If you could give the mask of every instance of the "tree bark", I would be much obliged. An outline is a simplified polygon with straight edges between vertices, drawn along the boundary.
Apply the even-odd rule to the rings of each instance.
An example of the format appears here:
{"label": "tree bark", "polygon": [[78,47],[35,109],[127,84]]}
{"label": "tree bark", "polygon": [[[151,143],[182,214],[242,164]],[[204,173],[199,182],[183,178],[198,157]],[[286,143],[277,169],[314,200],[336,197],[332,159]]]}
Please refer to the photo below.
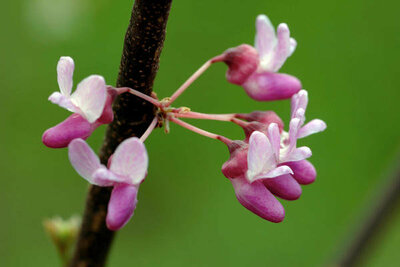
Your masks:
{"label": "tree bark", "polygon": [[[164,44],[166,26],[172,0],[135,0],[130,21],[125,37],[123,50],[116,87],[129,87],[144,93],[150,95],[159,64],[159,58]],[[104,266],[115,233],[107,229],[105,222],[107,207],[112,188],[91,186],[89,190],[81,228],[74,254],[70,263],[70,267]],[[153,105],[128,93],[118,96],[114,103],[114,120],[108,127],[100,155],[101,162],[106,165],[109,158],[122,141],[133,136],[140,136],[144,133],[154,116],[155,110]]]}

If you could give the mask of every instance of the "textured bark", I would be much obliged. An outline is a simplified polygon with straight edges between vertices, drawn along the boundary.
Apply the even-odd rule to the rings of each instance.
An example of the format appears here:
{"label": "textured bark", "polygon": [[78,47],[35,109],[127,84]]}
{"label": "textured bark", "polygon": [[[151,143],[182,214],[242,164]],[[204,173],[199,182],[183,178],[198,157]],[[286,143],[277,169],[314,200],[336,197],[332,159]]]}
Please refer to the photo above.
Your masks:
{"label": "textured bark", "polygon": [[[136,0],[133,9],[129,25],[126,34],[117,83],[117,87],[129,87],[144,93],[150,95],[159,64],[159,57],[163,46],[167,21],[172,0],[163,0],[159,1],[149,0]],[[115,233],[108,230],[105,224],[106,211],[112,188],[107,188],[95,186],[91,186],[88,193],[82,226],[70,266],[104,266]],[[155,110],[151,104],[131,94],[125,93],[118,97],[114,103],[114,120],[108,127],[100,155],[101,163],[107,164],[108,159],[123,140],[133,136],[140,136],[144,133],[154,116]]]}

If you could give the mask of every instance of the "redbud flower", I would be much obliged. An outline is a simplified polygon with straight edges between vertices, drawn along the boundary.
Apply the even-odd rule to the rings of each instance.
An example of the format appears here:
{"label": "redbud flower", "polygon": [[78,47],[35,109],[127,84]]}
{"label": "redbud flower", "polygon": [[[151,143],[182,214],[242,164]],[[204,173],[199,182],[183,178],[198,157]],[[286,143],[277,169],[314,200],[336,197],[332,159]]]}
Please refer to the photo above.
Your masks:
{"label": "redbud flower", "polygon": [[75,92],[71,94],[73,82],[72,80],[74,68],[74,63],[71,57],[61,57],[57,66],[58,81],[60,92],[54,92],[49,98],[50,101],[74,113],[64,121],[57,125],[47,130],[42,136],[42,140],[45,145],[52,148],[60,148],[68,146],[71,140],[78,138],[87,139],[95,129],[100,125],[109,123],[113,120],[112,103],[116,95],[113,89],[108,90],[103,77],[98,75],[92,75],[85,79],[79,83]]}
{"label": "redbud flower", "polygon": [[109,169],[101,164],[97,156],[84,140],[80,139],[73,140],[69,145],[69,158],[72,165],[79,174],[90,183],[99,186],[106,187],[113,186],[111,197],[108,206],[108,210],[106,219],[107,227],[111,230],[117,230],[123,227],[129,220],[132,216],[136,206],[139,186],[147,174],[148,162],[148,157],[146,149],[143,143],[135,136],[124,141],[119,145],[109,161]]}
{"label": "redbud flower", "polygon": [[276,35],[273,26],[267,16],[263,15],[258,15],[256,22],[256,29],[255,48],[245,44],[234,48],[229,49],[220,56],[214,58],[212,62],[223,61],[227,64],[229,68],[226,75],[229,82],[242,86],[250,97],[259,101],[269,101],[289,98],[300,90],[302,86],[300,82],[296,77],[286,74],[277,73],[288,57],[292,55],[297,45],[296,41],[290,37],[290,32],[288,27],[284,22],[278,26]]}

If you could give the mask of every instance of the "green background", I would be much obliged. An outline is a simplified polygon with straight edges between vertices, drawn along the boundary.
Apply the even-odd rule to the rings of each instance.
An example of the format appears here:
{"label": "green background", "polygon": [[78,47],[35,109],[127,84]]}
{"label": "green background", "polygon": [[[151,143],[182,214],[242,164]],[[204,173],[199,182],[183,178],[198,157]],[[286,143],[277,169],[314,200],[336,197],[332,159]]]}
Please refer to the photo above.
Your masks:
{"label": "green background", "polygon": [[[138,206],[130,223],[118,233],[109,258],[109,266],[324,266],[329,264],[364,218],[381,186],[396,163],[400,129],[399,86],[400,32],[398,11],[400,7],[399,1],[346,0],[330,1],[305,0],[301,1],[208,1],[179,1],[173,3],[159,72],[154,88],[160,97],[168,96],[195,70],[209,58],[241,43],[253,44],[255,16],[266,13],[275,25],[286,21],[298,43],[297,50],[280,71],[299,76],[310,95],[307,119],[320,118],[329,124],[326,132],[305,139],[301,144],[310,146],[313,151],[312,161],[319,171],[315,184],[303,187],[303,196],[295,202],[283,201],[287,214],[283,223],[275,224],[262,220],[245,209],[237,202],[231,184],[221,173],[220,167],[228,157],[227,149],[220,143],[197,135],[172,124],[169,136],[157,129],[146,142],[150,160],[149,175],[140,189]],[[1,169],[0,204],[0,266],[57,266],[59,262],[54,248],[43,230],[42,219],[57,215],[65,217],[82,212],[88,185],[71,167],[65,149],[52,150],[41,144],[42,131],[64,119],[69,113],[48,102],[47,97],[58,88],[56,80],[56,64],[60,56],[71,56],[76,60],[75,83],[91,74],[102,74],[109,84],[114,84],[118,71],[123,40],[133,1],[89,0],[15,0],[2,3],[0,55],[0,116],[2,128],[0,132],[0,165]],[[261,103],[250,100],[240,87],[227,83],[224,77],[226,66],[218,63],[202,76],[176,103],[205,113],[226,113],[273,109],[288,123],[289,102]],[[399,266],[400,217],[393,216],[388,227],[375,242],[375,249],[369,251],[363,266]],[[194,124],[235,139],[242,138],[241,130],[224,122],[193,121]],[[103,125],[88,141],[96,150],[100,147],[105,129]]]}

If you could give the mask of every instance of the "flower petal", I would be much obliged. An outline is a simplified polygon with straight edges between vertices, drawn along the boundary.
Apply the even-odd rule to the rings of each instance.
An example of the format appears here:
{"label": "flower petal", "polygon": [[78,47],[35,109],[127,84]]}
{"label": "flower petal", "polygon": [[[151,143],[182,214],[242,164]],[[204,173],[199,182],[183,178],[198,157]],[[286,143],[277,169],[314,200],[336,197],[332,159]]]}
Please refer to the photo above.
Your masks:
{"label": "flower petal", "polygon": [[236,196],[238,200],[244,207],[260,217],[269,221],[277,223],[282,221],[284,219],[285,213],[284,209],[280,202],[269,192],[262,182],[258,181],[253,183],[249,183],[244,177],[239,177],[230,179],[234,188]]}
{"label": "flower petal", "polygon": [[78,114],[71,114],[67,119],[55,126],[45,131],[42,137],[42,142],[47,146],[51,148],[62,148],[67,147],[70,142],[76,138],[87,139],[96,128],[97,128],[98,124],[91,124],[84,118]]}
{"label": "flower petal", "polygon": [[62,94],[63,95],[68,97],[70,96],[73,84],[74,60],[70,57],[61,57],[57,65],[57,78],[60,90]]}
{"label": "flower petal", "polygon": [[104,187],[117,185],[121,183],[127,183],[127,179],[118,175],[115,174],[111,171],[104,167],[97,169],[92,175],[94,184],[101,186],[105,186]]}
{"label": "flower petal", "polygon": [[272,69],[270,69],[274,72],[277,72],[282,66],[291,53],[290,50],[290,32],[288,27],[286,23],[282,23],[278,26],[277,31],[277,36],[278,42],[274,50],[274,54],[272,62]]}
{"label": "flower petal", "polygon": [[299,184],[290,174],[286,174],[272,179],[267,179],[263,180],[264,185],[275,195],[283,199],[288,200],[295,200],[299,198],[302,192],[301,186]]}
{"label": "flower petal", "polygon": [[297,46],[297,42],[294,38],[290,38],[290,51],[289,56],[291,56],[294,52]]}
{"label": "flower petal", "polygon": [[274,27],[269,19],[266,15],[259,15],[256,20],[256,31],[255,46],[260,56],[260,60],[266,62],[270,61],[272,54],[273,48],[275,47],[277,40],[275,33]]}
{"label": "flower petal", "polygon": [[295,95],[293,95],[291,103],[291,118],[297,117],[296,116],[297,110],[300,109],[306,110],[308,102],[308,93],[305,89],[301,90]]}
{"label": "flower petal", "polygon": [[129,178],[129,183],[137,185],[141,183],[145,177],[147,172],[148,164],[148,157],[146,149],[143,143],[136,137],[131,138],[127,139],[120,144],[113,155],[110,166],[110,170],[114,173],[119,175],[124,176]]}
{"label": "flower petal", "polygon": [[309,122],[301,128],[298,134],[298,138],[302,138],[325,130],[327,126],[325,122],[319,119],[315,119]]}
{"label": "flower petal", "polygon": [[91,123],[97,120],[101,115],[106,102],[107,94],[106,86],[105,81],[103,77],[98,75],[91,75],[78,84],[77,90],[72,94],[71,99],[72,103],[80,109],[80,114],[87,119]]}
{"label": "flower petal", "polygon": [[290,167],[284,165],[279,167],[278,167],[264,174],[261,174],[257,176],[256,177],[254,180],[263,179],[273,178],[284,175],[289,174],[293,174],[293,172],[290,168]]}
{"label": "flower petal", "polygon": [[68,110],[75,113],[75,112],[79,112],[79,109],[76,107],[74,105],[71,101],[69,97],[65,96],[62,94],[58,92],[54,92],[49,96],[48,100],[55,104],[59,105],[59,106]]}
{"label": "flower petal", "polygon": [[285,159],[283,162],[287,162],[303,160],[307,158],[311,157],[312,153],[309,147],[304,146],[304,147],[297,148],[292,151]]}
{"label": "flower petal", "polygon": [[248,169],[246,175],[247,179],[251,182],[255,180],[257,176],[265,172],[270,170],[275,167],[274,161],[275,162],[273,153],[271,145],[266,135],[258,131],[254,131],[250,136],[249,145],[248,156],[247,154]]}
{"label": "flower petal", "polygon": [[93,174],[98,168],[104,167],[100,163],[100,161],[98,157],[84,140],[80,139],[74,139],[68,146],[69,150],[68,153],[70,161],[75,170],[84,178],[90,183],[94,184],[93,178]]}
{"label": "flower petal", "polygon": [[274,154],[275,160],[277,162],[279,161],[280,149],[280,142],[281,136],[280,138],[279,128],[277,124],[275,123],[271,123],[268,127],[268,138],[270,141],[272,150]]}
{"label": "flower petal", "polygon": [[302,161],[298,161],[285,163],[287,165],[294,171],[294,173],[293,177],[301,184],[306,185],[311,183],[315,181],[316,177],[316,170],[312,163],[307,160],[300,160]]}
{"label": "flower petal", "polygon": [[108,228],[113,231],[119,230],[121,228],[127,223],[132,216],[137,204],[137,197],[138,187],[131,185],[116,185],[113,189],[108,205],[108,209],[107,213],[106,222]]}

